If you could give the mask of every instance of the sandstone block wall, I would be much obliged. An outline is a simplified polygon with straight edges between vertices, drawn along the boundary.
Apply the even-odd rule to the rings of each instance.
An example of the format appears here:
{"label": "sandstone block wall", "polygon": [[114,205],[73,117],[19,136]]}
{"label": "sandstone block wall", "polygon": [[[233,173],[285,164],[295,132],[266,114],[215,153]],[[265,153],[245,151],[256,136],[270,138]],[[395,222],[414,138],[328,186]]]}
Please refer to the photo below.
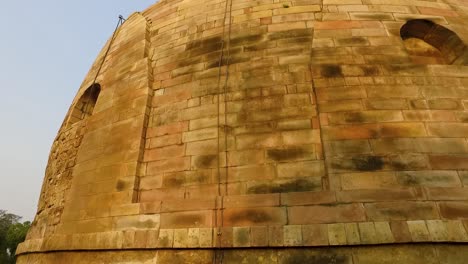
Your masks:
{"label": "sandstone block wall", "polygon": [[[63,257],[82,263],[126,263],[134,258],[142,263],[171,263],[164,256],[191,255],[194,263],[235,262],[262,256],[271,262],[251,259],[252,263],[323,263],[369,263],[378,256],[404,255],[405,263],[424,263],[419,256],[433,256],[432,263],[465,263],[456,258],[441,258],[458,249],[466,250],[468,239],[468,70],[468,29],[468,3],[461,0],[404,1],[350,0],[345,1],[321,0],[207,0],[163,0],[144,11],[130,16],[103,49],[80,88],[53,146],[36,218],[27,240],[18,249],[19,263],[55,263]],[[96,75],[100,93],[90,92]],[[356,247],[354,251],[338,247],[344,245]],[[321,250],[327,260],[315,257]],[[84,111],[77,119],[76,107]],[[378,249],[370,245],[385,245],[389,246]]]}

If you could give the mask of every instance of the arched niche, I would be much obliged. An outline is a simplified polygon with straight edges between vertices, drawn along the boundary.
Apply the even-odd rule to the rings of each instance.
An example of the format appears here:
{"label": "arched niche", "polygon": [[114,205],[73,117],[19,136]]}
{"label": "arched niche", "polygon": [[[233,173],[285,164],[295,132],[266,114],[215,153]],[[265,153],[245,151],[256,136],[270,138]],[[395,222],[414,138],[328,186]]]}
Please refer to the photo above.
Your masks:
{"label": "arched niche", "polygon": [[465,44],[456,33],[446,28],[431,21],[422,19],[416,19],[405,22],[400,31],[401,38],[404,40],[405,47],[415,63],[430,64],[457,64],[468,65],[468,50]]}
{"label": "arched niche", "polygon": [[88,88],[83,94],[74,106],[69,119],[68,122],[69,125],[76,123],[92,115],[95,106],[101,90],[100,84],[94,84]]}

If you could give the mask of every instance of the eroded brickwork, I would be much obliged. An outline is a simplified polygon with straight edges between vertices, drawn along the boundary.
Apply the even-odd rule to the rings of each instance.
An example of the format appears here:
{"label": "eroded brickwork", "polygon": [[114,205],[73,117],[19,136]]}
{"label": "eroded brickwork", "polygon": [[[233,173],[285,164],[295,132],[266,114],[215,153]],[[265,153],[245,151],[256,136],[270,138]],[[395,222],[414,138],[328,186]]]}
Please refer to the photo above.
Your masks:
{"label": "eroded brickwork", "polygon": [[[467,4],[462,1],[328,0],[321,1],[245,0],[174,0],[158,2],[143,12],[132,15],[119,29],[101,53],[79,91],[71,109],[92,84],[95,75],[101,90],[91,115],[76,123],[71,130],[62,128],[52,150],[37,218],[26,242],[19,247],[20,261],[31,263],[56,263],[54,258],[68,257],[79,263],[93,263],[95,257],[114,264],[129,260],[145,263],[210,263],[307,263],[370,263],[377,258],[390,262],[395,255],[405,263],[464,263],[466,256],[451,257],[468,242],[468,55]],[[148,250],[138,258],[139,248]],[[362,246],[348,249],[333,246]],[[82,251],[101,250],[100,254]],[[444,247],[437,243],[454,243]]]}
{"label": "eroded brickwork", "polygon": [[72,173],[72,169],[75,164],[77,153],[81,143],[86,125],[82,122],[65,129],[65,131],[59,134],[52,144],[51,152],[46,170],[44,181],[39,202],[37,215],[32,228],[28,235],[28,239],[35,239],[40,238],[46,235],[51,235],[55,232],[54,227],[59,224],[61,219],[67,194],[71,186]]}

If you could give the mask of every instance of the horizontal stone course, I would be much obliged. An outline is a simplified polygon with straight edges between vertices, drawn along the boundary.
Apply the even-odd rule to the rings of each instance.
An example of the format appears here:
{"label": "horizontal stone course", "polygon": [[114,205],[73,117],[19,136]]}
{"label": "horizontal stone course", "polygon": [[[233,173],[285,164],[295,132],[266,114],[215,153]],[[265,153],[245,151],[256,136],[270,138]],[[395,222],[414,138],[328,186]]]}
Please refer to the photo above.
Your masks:
{"label": "horizontal stone course", "polygon": [[[168,248],[215,248],[221,240],[223,248],[263,247],[267,246],[274,247],[316,247],[334,245],[375,245],[392,243],[423,242],[445,242],[464,243],[468,242],[468,234],[461,220],[410,220],[412,221],[372,222],[365,222],[341,224],[324,224],[269,226],[206,228],[161,229],[157,231],[137,231],[133,230],[88,234],[76,234],[65,236],[55,236],[50,240],[28,240],[20,246],[18,252],[27,252],[54,251],[64,249],[80,250],[85,249],[116,249],[135,248],[135,242],[141,243],[136,247],[149,249]],[[96,235],[102,238],[94,244],[88,244]]]}

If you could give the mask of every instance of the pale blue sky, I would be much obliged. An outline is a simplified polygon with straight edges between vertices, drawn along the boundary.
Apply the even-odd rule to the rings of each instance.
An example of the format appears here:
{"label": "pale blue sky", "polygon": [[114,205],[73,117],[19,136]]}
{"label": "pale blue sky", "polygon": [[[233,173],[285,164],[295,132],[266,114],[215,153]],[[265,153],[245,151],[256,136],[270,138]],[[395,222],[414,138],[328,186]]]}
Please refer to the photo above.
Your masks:
{"label": "pale blue sky", "polygon": [[111,36],[120,13],[126,17],[135,11],[142,11],[157,0],[82,0],[78,1],[50,0],[37,0],[15,1],[0,0],[0,90],[2,95],[0,106],[0,208],[22,216],[27,220],[31,220],[35,215],[37,203],[51,144],[75,94],[92,63],[106,41]]}

